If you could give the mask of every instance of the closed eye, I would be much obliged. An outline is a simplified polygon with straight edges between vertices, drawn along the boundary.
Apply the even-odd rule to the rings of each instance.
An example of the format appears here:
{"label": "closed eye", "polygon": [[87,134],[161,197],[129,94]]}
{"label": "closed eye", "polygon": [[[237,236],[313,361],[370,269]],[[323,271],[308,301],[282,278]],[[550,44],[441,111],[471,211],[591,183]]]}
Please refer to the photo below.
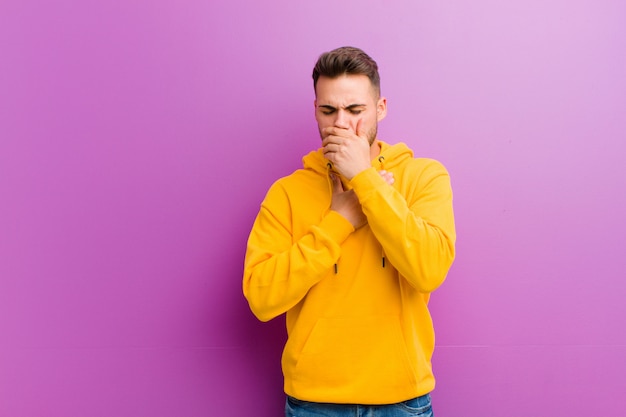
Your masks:
{"label": "closed eye", "polygon": [[[346,107],[345,108],[346,111],[353,115],[358,115],[364,111],[366,107],[362,104],[354,104]],[[338,111],[335,107],[328,105],[320,105],[319,107],[322,113],[326,115],[330,115]]]}
{"label": "closed eye", "polygon": [[354,104],[347,107],[346,108],[347,111],[354,115],[358,115],[359,114],[365,110],[365,106],[362,104]]}
{"label": "closed eye", "polygon": [[321,105],[323,106],[319,106],[323,114],[328,115],[333,114],[335,111],[336,113],[336,108],[326,105]]}

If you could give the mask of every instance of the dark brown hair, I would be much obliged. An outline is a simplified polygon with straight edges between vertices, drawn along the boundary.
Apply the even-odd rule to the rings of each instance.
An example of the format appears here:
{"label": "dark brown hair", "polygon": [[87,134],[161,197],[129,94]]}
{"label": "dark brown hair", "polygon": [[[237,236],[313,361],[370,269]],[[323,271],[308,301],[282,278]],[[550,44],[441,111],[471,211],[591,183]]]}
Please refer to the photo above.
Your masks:
{"label": "dark brown hair", "polygon": [[350,75],[366,75],[369,79],[377,94],[380,95],[380,80],[377,63],[369,56],[365,52],[358,48],[346,46],[335,49],[329,52],[325,52],[319,57],[312,74],[314,87],[315,90],[319,76],[335,78],[345,74]]}

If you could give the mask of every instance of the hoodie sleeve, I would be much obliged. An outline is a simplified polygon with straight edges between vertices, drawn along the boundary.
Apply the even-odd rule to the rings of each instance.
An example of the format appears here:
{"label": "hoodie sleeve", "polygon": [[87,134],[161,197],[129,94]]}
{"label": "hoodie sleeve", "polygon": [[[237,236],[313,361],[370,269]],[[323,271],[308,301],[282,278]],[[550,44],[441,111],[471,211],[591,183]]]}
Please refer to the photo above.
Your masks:
{"label": "hoodie sleeve", "polygon": [[380,176],[374,167],[362,172],[352,179],[352,184],[367,217],[369,226],[382,246],[385,255],[389,261],[410,284],[420,292],[430,293],[442,284],[455,257],[455,244],[456,238],[452,202],[452,193],[449,174],[439,162],[427,159],[416,160],[412,159],[408,167],[398,174],[395,186],[389,186]]}
{"label": "hoodie sleeve", "polygon": [[[354,230],[351,224],[336,212],[330,211],[315,225],[311,226],[302,236],[295,238],[292,223],[292,206],[289,195],[280,183],[276,183],[269,190],[253,225],[248,241],[244,265],[243,291],[253,313],[262,321],[267,321],[285,312],[297,304],[305,296],[309,289],[331,272],[340,255],[340,245]],[[290,197],[296,199],[302,196],[295,195]],[[307,190],[295,190],[296,194]]]}

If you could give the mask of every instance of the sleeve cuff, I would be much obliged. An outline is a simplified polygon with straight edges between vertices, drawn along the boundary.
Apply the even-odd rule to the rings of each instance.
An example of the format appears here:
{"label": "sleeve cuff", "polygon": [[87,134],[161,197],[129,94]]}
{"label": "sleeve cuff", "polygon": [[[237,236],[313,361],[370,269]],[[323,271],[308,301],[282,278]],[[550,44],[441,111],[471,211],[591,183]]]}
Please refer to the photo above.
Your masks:
{"label": "sleeve cuff", "polygon": [[360,198],[365,195],[363,194],[371,191],[376,188],[379,188],[381,183],[384,183],[384,181],[373,166],[361,172],[352,178],[350,183],[357,194]]}
{"label": "sleeve cuff", "polygon": [[337,244],[340,244],[355,230],[351,223],[340,214],[337,212],[332,210],[331,209],[318,226],[321,231]]}

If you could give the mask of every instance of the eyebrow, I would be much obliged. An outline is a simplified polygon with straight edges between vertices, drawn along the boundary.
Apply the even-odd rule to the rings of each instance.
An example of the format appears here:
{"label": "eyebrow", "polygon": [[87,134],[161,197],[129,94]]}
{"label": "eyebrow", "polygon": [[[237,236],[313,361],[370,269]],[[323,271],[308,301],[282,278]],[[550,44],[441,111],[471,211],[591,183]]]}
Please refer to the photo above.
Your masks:
{"label": "eyebrow", "polygon": [[[356,104],[352,104],[344,108],[346,110],[352,110],[358,107],[366,107],[366,104],[354,103]],[[337,108],[330,105],[320,105],[317,107],[329,110],[337,110]]]}

